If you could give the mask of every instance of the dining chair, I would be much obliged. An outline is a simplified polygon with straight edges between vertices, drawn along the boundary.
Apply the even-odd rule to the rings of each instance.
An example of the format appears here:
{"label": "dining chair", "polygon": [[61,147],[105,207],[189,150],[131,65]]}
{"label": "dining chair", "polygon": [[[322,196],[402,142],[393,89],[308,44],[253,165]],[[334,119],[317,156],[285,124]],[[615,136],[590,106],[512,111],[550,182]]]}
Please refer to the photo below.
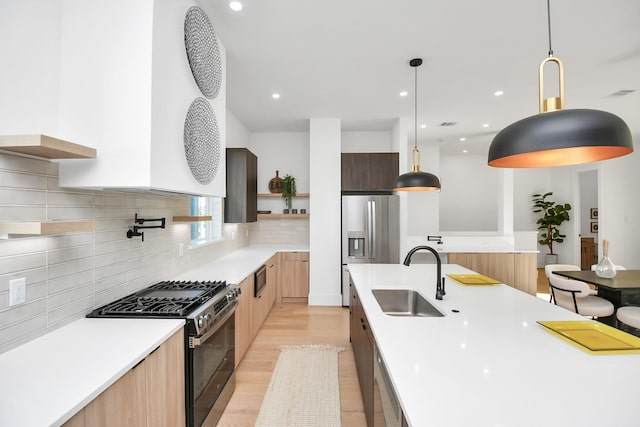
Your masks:
{"label": "dining chair", "polygon": [[584,316],[597,317],[605,317],[613,315],[615,308],[611,302],[603,298],[591,295],[591,289],[587,283],[581,281],[564,278],[553,274],[549,278],[552,297],[554,303],[564,308]]}
{"label": "dining chair", "polygon": [[622,323],[637,329],[640,329],[640,307],[632,306],[625,306],[618,308],[616,314],[617,320]]}
{"label": "dining chair", "polygon": [[564,264],[546,264],[545,267],[545,274],[548,280],[550,288],[550,303],[554,302],[553,301],[553,296],[551,290],[551,285],[550,278],[553,274],[553,271],[580,271],[581,269],[578,265]]}
{"label": "dining chair", "polygon": [[[624,266],[620,265],[614,265],[615,269],[618,270],[626,270],[626,268]],[[595,271],[597,264],[592,264],[591,267],[591,271]]]}

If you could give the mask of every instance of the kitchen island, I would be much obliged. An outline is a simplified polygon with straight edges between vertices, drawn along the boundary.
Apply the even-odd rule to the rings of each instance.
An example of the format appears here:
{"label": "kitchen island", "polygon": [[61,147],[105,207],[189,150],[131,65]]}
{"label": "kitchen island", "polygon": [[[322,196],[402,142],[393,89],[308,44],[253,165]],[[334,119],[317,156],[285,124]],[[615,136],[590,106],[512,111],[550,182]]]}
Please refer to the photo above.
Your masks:
{"label": "kitchen island", "polygon": [[[640,424],[640,416],[635,408],[640,397],[640,354],[610,355],[592,355],[551,334],[535,322],[547,320],[585,320],[581,316],[502,284],[490,286],[463,286],[446,276],[446,294],[441,302],[435,299],[436,266],[428,264],[406,266],[400,265],[350,265],[351,280],[357,291],[363,309],[407,421],[412,426],[534,426],[551,425],[574,426],[635,426]],[[445,317],[393,317],[382,313],[371,289],[416,289],[443,313]],[[457,265],[443,264],[443,273],[474,273]]]}

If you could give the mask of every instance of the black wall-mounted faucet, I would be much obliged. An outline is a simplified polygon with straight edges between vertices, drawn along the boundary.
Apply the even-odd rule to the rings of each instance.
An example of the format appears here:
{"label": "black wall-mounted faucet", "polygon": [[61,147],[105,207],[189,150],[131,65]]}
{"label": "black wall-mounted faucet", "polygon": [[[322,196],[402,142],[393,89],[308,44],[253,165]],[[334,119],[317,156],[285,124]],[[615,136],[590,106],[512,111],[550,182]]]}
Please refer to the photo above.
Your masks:
{"label": "black wall-mounted faucet", "polygon": [[405,266],[409,266],[411,262],[411,258],[414,253],[420,250],[427,250],[431,252],[435,256],[437,264],[436,293],[436,300],[443,300],[443,296],[446,294],[445,289],[445,280],[442,276],[441,269],[441,258],[436,250],[429,246],[417,246],[410,250],[406,256],[403,263]]}
{"label": "black wall-mounted faucet", "polygon": [[134,219],[134,224],[143,224],[146,222],[161,222],[160,225],[149,226],[139,225],[134,225],[133,228],[128,230],[126,234],[127,238],[137,237],[141,237],[141,238],[144,243],[144,233],[138,231],[141,229],[151,229],[160,228],[165,229],[166,218],[150,219],[139,218],[136,212]]}

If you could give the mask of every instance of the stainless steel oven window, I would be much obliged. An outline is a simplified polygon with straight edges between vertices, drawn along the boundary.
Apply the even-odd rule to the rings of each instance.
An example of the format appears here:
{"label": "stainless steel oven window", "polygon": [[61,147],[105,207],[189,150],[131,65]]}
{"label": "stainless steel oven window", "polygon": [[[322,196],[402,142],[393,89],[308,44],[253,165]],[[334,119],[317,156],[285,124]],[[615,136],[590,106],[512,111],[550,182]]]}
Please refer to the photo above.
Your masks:
{"label": "stainless steel oven window", "polygon": [[189,386],[192,398],[191,406],[193,410],[193,425],[200,426],[205,420],[216,403],[226,406],[226,402],[217,402],[218,398],[233,375],[235,359],[235,314],[233,314],[207,339],[189,350],[189,358],[192,366]]}

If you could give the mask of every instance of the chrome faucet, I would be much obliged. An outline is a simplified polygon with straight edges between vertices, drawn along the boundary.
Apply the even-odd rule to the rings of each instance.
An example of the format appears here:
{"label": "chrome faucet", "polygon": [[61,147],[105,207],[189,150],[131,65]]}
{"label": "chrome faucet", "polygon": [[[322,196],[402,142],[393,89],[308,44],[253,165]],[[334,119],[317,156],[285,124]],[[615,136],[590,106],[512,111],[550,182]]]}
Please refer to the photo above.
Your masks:
{"label": "chrome faucet", "polygon": [[403,263],[405,266],[409,266],[411,262],[411,258],[414,253],[422,249],[430,251],[435,256],[437,263],[436,293],[436,300],[442,300],[445,294],[445,280],[442,276],[441,269],[441,260],[438,252],[429,246],[424,245],[422,246],[417,246],[410,250],[406,256]]}

